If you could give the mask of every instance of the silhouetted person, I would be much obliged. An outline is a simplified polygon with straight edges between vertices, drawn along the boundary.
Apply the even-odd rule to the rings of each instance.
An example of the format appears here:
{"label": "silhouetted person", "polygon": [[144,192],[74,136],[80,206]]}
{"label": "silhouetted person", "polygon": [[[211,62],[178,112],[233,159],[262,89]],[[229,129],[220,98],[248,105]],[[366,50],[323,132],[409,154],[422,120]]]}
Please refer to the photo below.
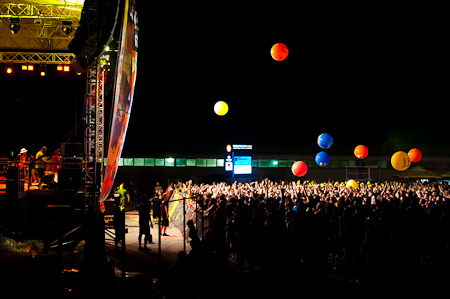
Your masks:
{"label": "silhouetted person", "polygon": [[188,235],[191,240],[190,245],[191,243],[191,248],[193,248],[193,249],[197,247],[200,241],[199,236],[198,238],[196,227],[195,229],[194,223],[192,219],[190,219],[187,223],[187,225],[189,229],[189,233]]}
{"label": "silhouetted person", "polygon": [[250,211],[248,206],[244,199],[241,198],[237,207],[236,222],[237,226],[237,230],[236,234],[237,238],[237,246],[236,250],[237,254],[237,259],[240,272],[243,270],[243,266],[247,257],[248,251],[249,234],[250,218]]}
{"label": "silhouetted person", "polygon": [[170,194],[166,193],[164,193],[163,198],[160,205],[160,213],[161,218],[160,222],[161,228],[161,234],[164,236],[169,236],[166,232],[167,229],[169,225],[169,215],[168,210],[169,204]]}
{"label": "silhouetted person", "polygon": [[163,288],[164,296],[168,298],[195,298],[194,295],[195,291],[189,283],[188,277],[189,271],[187,264],[187,258],[185,253],[186,252],[182,251],[178,253],[178,261],[174,264],[170,266],[165,275],[163,283]]}
{"label": "silhouetted person", "polygon": [[115,232],[115,250],[118,251],[119,249],[118,245],[121,240],[122,243],[122,247],[123,249],[123,244],[125,241],[125,211],[124,207],[120,203],[120,198],[115,198],[115,201],[113,213],[114,216],[113,225]]}
{"label": "silhouetted person", "polygon": [[264,210],[260,207],[256,207],[252,214],[252,221],[249,228],[250,232],[249,243],[249,249],[248,256],[249,270],[253,271],[255,265],[261,265],[264,257],[263,253],[265,252],[265,239],[266,235],[265,226],[266,215]]}
{"label": "silhouetted person", "polygon": [[[150,251],[151,250],[147,247],[147,243],[151,244],[152,243],[152,236],[150,230],[150,226],[154,227],[153,226],[151,222],[150,213],[150,208],[147,203],[148,201],[147,195],[143,194],[140,198],[140,204],[137,209],[139,213],[139,237],[138,235],[139,246],[138,250]],[[142,235],[144,235],[144,246],[142,247],[141,245]]]}
{"label": "silhouetted person", "polygon": [[162,192],[164,191],[160,190],[162,191],[157,192],[155,196],[151,199],[153,211],[153,219],[154,223],[159,223],[160,219],[160,204],[162,200]]}
{"label": "silhouetted person", "polygon": [[137,189],[132,180],[129,184],[128,190],[130,197],[130,205],[132,209],[135,209],[140,203],[140,198],[139,198],[137,193]]}

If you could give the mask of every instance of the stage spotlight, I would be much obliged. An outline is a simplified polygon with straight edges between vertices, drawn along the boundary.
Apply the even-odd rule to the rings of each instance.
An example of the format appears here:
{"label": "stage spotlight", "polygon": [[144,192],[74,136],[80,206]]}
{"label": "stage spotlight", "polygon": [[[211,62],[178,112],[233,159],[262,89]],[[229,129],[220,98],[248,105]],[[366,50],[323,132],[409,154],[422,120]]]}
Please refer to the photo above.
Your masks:
{"label": "stage spotlight", "polygon": [[70,65],[64,65],[63,68],[64,73],[65,72],[69,72],[70,70]]}
{"label": "stage spotlight", "polygon": [[63,65],[57,65],[57,71],[63,71]]}
{"label": "stage spotlight", "polygon": [[40,74],[41,76],[45,76],[46,74],[46,66],[45,65],[41,65],[40,68]]}
{"label": "stage spotlight", "polygon": [[71,33],[73,29],[71,25],[72,25],[72,21],[62,21],[63,25],[62,28],[62,32],[67,35],[71,35],[69,34]]}
{"label": "stage spotlight", "polygon": [[22,70],[26,70],[25,71],[28,69],[28,65],[27,64],[23,64],[22,66]]}
{"label": "stage spotlight", "polygon": [[33,64],[29,64],[27,67],[27,70],[30,71],[34,71],[34,65]]}
{"label": "stage spotlight", "polygon": [[12,65],[8,65],[7,64],[6,69],[7,74],[11,74],[12,73],[14,68],[13,67]]}
{"label": "stage spotlight", "polygon": [[10,30],[13,35],[18,33],[20,29],[20,19],[18,18],[10,18],[10,23],[9,28]]}

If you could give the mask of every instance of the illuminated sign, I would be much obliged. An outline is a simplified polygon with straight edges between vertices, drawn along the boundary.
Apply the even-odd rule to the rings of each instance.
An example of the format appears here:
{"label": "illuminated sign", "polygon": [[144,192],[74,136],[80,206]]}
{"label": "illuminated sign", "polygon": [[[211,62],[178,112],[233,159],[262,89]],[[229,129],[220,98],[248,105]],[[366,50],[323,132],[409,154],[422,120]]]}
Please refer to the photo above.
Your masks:
{"label": "illuminated sign", "polygon": [[226,159],[225,166],[225,170],[227,171],[231,171],[233,170],[233,166],[232,159],[230,155],[228,155]]}
{"label": "illuminated sign", "polygon": [[252,157],[250,156],[235,156],[234,159],[234,174],[251,174],[252,172]]}
{"label": "illuminated sign", "polygon": [[252,145],[235,144],[233,144],[233,145],[233,150],[244,150],[242,149],[248,150],[252,150]]}

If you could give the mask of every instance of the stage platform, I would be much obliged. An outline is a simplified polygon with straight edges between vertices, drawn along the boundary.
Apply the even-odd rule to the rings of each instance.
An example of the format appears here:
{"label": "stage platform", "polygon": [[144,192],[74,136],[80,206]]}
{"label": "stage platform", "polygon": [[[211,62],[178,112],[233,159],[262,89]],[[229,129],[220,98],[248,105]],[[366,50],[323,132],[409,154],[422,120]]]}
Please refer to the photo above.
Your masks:
{"label": "stage platform", "polygon": [[60,224],[64,227],[69,227],[81,223],[84,213],[84,194],[78,190],[68,189],[52,189],[48,190],[33,190],[21,192],[7,192],[0,195],[0,203],[3,208],[0,211],[0,225],[6,227],[10,230],[23,233],[31,237],[39,237],[44,234],[47,234]]}

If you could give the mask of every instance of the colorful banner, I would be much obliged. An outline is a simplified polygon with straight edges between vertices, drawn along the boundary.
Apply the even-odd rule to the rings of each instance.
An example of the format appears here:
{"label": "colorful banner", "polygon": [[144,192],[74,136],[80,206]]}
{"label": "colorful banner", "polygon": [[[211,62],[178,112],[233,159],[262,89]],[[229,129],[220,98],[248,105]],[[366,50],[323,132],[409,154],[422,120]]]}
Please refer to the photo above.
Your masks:
{"label": "colorful banner", "polygon": [[113,186],[118,167],[119,161],[123,147],[129,120],[132,104],[136,78],[138,37],[137,16],[135,8],[135,0],[126,0],[125,2],[123,26],[121,34],[121,45],[118,58],[117,71],[117,76],[115,89],[113,118],[111,126],[110,139],[108,150],[107,159],[99,201],[105,200],[110,193]]}

